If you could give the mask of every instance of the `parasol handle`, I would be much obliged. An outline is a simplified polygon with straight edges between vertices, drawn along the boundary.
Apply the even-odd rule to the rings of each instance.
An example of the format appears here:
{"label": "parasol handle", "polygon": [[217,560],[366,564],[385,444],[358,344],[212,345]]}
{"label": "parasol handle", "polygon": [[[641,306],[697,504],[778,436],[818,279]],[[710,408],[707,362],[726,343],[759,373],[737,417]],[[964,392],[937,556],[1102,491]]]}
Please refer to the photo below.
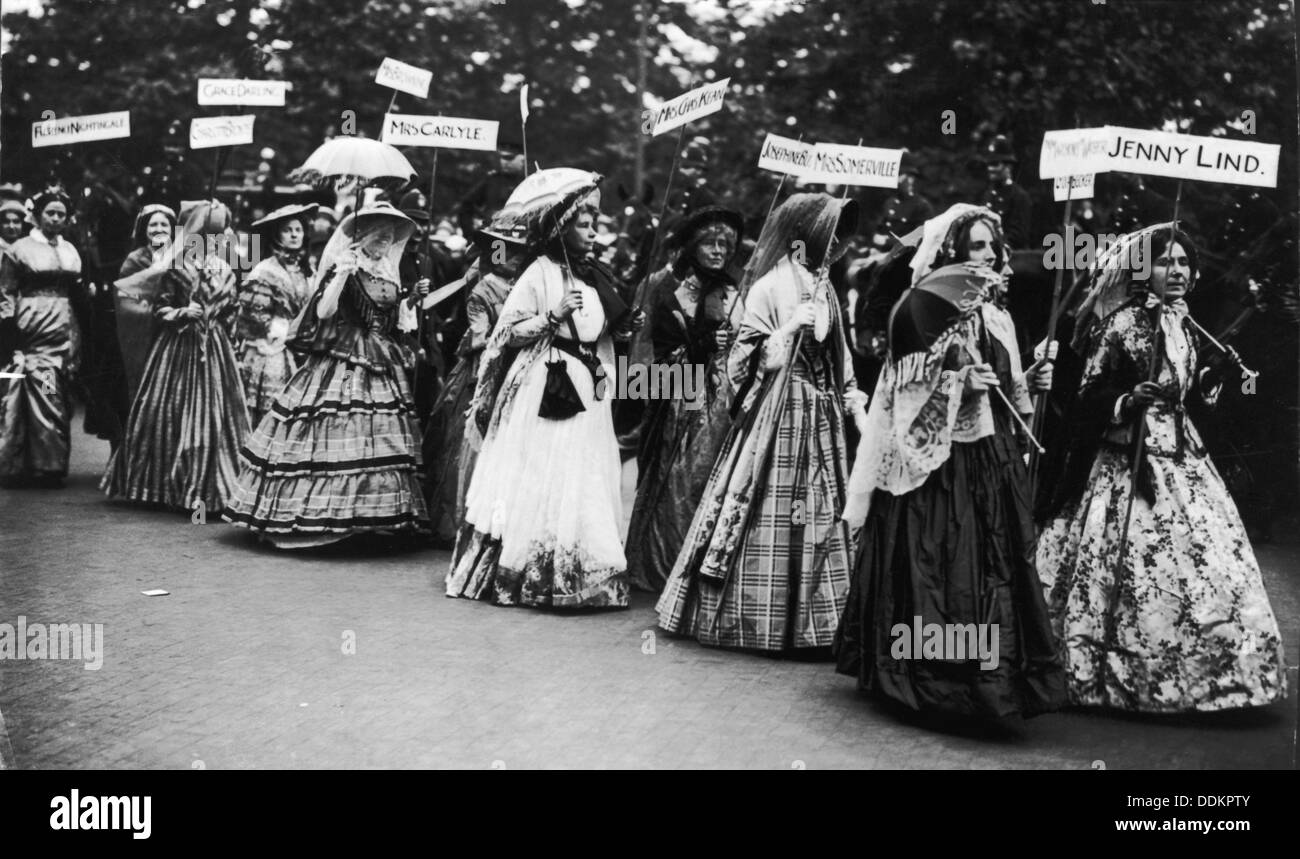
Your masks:
{"label": "parasol handle", "polygon": [[[1000,387],[994,386],[989,389],[994,391],[1006,406],[1012,417],[1019,426],[1039,454],[1045,454],[1045,450],[1035,436],[1033,432],[1010,402]],[[975,353],[971,348],[970,344],[966,342],[965,347],[969,355],[978,363],[983,361],[982,357]]]}
{"label": "parasol handle", "polygon": [[[1229,354],[1228,349],[1217,339],[1212,335],[1192,317],[1189,313],[1186,318],[1190,321],[1193,326],[1215,347],[1225,354]],[[1258,377],[1259,373],[1245,366],[1244,363],[1239,363],[1240,369],[1250,377]]]}

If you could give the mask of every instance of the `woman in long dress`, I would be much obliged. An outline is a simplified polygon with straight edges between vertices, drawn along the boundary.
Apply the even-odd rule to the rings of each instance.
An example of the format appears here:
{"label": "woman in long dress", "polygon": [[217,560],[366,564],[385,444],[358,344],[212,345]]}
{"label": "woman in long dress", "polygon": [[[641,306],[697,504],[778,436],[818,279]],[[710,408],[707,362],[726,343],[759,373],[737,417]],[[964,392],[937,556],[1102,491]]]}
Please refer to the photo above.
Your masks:
{"label": "woman in long dress", "polygon": [[[1168,223],[1128,235],[1104,259],[1076,325],[1076,350],[1086,356],[1084,373],[1070,417],[1064,474],[1038,545],[1038,569],[1049,595],[1052,622],[1067,666],[1070,701],[1077,704],[1156,713],[1219,710],[1266,705],[1286,698],[1286,667],[1281,639],[1256,560],[1236,508],[1190,417],[1216,402],[1225,379],[1239,378],[1230,360],[1205,362],[1197,353],[1205,345],[1189,317],[1185,296],[1197,284],[1196,248],[1180,230],[1171,242]],[[1125,542],[1122,536],[1131,494],[1134,437],[1139,421],[1145,422],[1145,450]],[[1149,253],[1150,277],[1134,276],[1131,258]],[[1157,356],[1155,380],[1150,380],[1153,352]]]}
{"label": "woman in long dress", "polygon": [[[117,437],[110,440],[114,449],[121,442],[157,326],[155,312],[156,300],[163,286],[163,271],[171,257],[171,247],[175,237],[177,218],[175,211],[166,205],[155,203],[143,206],[137,215],[133,235],[135,247],[124,259],[116,282],[109,285],[111,300],[101,335],[105,340],[105,354],[114,356],[105,360],[107,389],[100,392],[119,429]],[[126,285],[118,286],[125,279],[129,279]]]}
{"label": "woman in long dress", "polygon": [[851,480],[848,518],[854,526],[863,522],[861,550],[846,611],[836,639],[837,671],[857,678],[859,689],[925,714],[994,720],[1049,711],[1064,704],[1064,681],[1034,565],[1034,529],[1029,479],[1015,420],[996,387],[1021,416],[1033,414],[1029,394],[1050,389],[1051,367],[1043,361],[1022,373],[1014,322],[996,303],[1008,262],[998,216],[986,208],[959,204],[925,223],[922,241],[911,262],[913,288],[938,268],[964,263],[970,307],[929,342],[906,343],[907,326],[893,324],[901,313],[920,320],[931,295],[915,287],[902,295],[891,316],[890,351],[875,390]]}
{"label": "woman in long dress", "polygon": [[67,224],[70,200],[59,190],[49,190],[35,197],[33,210],[39,225],[32,233],[13,242],[0,259],[0,326],[12,351],[2,368],[5,373],[21,374],[21,378],[0,379],[0,482],[12,486],[61,487],[69,464],[71,405],[68,386],[77,369],[79,333],[71,309],[71,298],[84,289],[81,260],[75,248],[62,236]]}
{"label": "woman in long dress", "polygon": [[216,200],[182,204],[182,242],[155,265],[166,266],[155,310],[158,325],[121,442],[110,458],[101,486],[110,498],[176,508],[219,512],[229,498],[238,472],[238,451],[248,430],[248,416],[231,338],[236,296],[236,277],[228,261],[232,251],[231,211]]}
{"label": "woman in long dress", "polygon": [[397,341],[395,331],[402,296],[398,266],[404,246],[414,230],[413,222],[386,202],[368,205],[343,220],[323,253],[311,299],[295,321],[289,344],[303,359],[241,451],[241,471],[224,519],[250,529],[279,548],[314,547],[364,533],[424,534],[428,527],[427,511],[419,481],[421,465],[418,430],[407,374],[415,356]]}
{"label": "woman in long dress", "polygon": [[740,404],[738,418],[721,450],[657,608],[660,626],[671,632],[696,637],[702,644],[768,651],[830,647],[847,595],[852,558],[849,532],[840,519],[848,474],[845,418],[860,421],[866,398],[856,387],[848,343],[837,300],[825,272],[856,227],[857,204],[821,194],[796,194],[782,204],[764,229],[746,276],[753,282],[745,298],[745,314],[728,359],[728,374]]}
{"label": "woman in long dress", "polygon": [[269,410],[275,398],[296,368],[293,353],[286,347],[290,326],[310,298],[312,269],[304,251],[304,243],[316,205],[286,205],[253,223],[252,227],[260,232],[260,245],[272,252],[259,261],[248,275],[240,292],[237,327],[240,367],[252,426],[257,426]]}
{"label": "woman in long dress", "polygon": [[[620,458],[611,415],[614,364],[613,337],[628,338],[642,319],[619,299],[611,272],[588,257],[594,244],[598,194],[587,197],[561,206],[548,217],[546,249],[524,271],[509,294],[484,357],[471,414],[485,433],[466,499],[466,513],[446,581],[447,596],[489,600],[497,604],[557,608],[627,607],[629,589],[621,533]],[[501,367],[508,364],[498,389],[496,382]]]}
{"label": "woman in long dress", "polygon": [[626,542],[629,575],[635,588],[656,593],[661,591],[679,553],[719,451],[730,427],[731,389],[726,370],[727,353],[745,312],[738,285],[728,271],[743,235],[743,220],[738,213],[718,207],[704,207],[690,214],[681,225],[676,257],[650,295],[649,329],[653,345],[652,361],[644,365],[658,374],[674,367],[703,387],[648,402],[640,434],[637,491]]}
{"label": "woman in long dress", "polygon": [[507,298],[520,273],[527,249],[526,228],[514,233],[507,225],[493,221],[475,237],[481,253],[470,276],[478,275],[466,301],[468,329],[457,345],[458,359],[434,405],[423,440],[424,457],[429,469],[430,516],[435,539],[452,543],[464,519],[466,495],[482,441],[477,428],[467,420],[466,414],[474,395],[482,356]]}

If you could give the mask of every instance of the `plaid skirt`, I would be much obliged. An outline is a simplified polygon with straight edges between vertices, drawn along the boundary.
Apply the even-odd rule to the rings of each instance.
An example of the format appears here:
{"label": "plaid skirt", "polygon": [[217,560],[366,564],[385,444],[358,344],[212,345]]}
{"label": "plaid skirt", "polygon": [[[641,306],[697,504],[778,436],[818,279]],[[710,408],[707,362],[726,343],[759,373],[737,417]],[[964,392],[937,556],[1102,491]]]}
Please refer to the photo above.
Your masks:
{"label": "plaid skirt", "polygon": [[[818,380],[801,360],[793,369],[765,477],[754,493],[749,513],[737,527],[748,528],[739,538],[724,580],[702,577],[685,559],[704,555],[688,544],[680,555],[659,602],[660,626],[670,632],[694,636],[705,645],[773,651],[831,645],[847,598],[852,560],[847,524],[841,520],[847,474],[845,425],[839,400],[824,376]],[[708,499],[725,490],[728,475],[715,467],[699,511],[708,507]],[[721,526],[706,538],[717,545],[727,543],[729,536]],[[740,431],[728,438],[727,447],[744,442]],[[725,446],[718,465],[729,460]]]}
{"label": "plaid skirt", "polygon": [[223,518],[274,539],[278,535],[317,535],[316,543],[368,531],[426,531],[428,515],[420,483],[420,447],[410,391],[403,368],[393,364],[378,370],[316,351],[298,368],[240,452],[242,469]]}

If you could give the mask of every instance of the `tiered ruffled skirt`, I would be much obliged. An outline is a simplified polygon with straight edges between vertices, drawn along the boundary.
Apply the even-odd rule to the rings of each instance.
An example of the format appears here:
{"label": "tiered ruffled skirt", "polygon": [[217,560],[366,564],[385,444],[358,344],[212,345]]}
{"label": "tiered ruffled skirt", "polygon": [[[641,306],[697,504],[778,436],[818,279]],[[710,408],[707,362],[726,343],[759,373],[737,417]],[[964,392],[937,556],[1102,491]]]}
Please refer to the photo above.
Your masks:
{"label": "tiered ruffled skirt", "polygon": [[248,527],[280,547],[326,544],[362,532],[420,532],[428,529],[428,514],[419,482],[421,462],[416,419],[406,376],[399,365],[364,365],[324,352],[315,352],[293,374],[241,452],[241,476],[224,517],[232,523]]}

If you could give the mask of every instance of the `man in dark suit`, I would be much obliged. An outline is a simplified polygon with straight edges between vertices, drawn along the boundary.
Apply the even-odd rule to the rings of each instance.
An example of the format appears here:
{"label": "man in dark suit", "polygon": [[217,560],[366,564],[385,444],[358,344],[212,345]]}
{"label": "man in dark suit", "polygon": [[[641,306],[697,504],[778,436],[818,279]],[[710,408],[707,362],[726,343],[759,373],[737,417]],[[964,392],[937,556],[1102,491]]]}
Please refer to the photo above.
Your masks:
{"label": "man in dark suit", "polygon": [[1032,212],[1032,202],[1027,192],[1014,182],[1012,173],[1018,160],[1007,138],[999,134],[989,144],[982,156],[987,172],[987,184],[978,202],[1000,215],[1004,237],[1010,249],[1021,250],[1030,248],[1030,228]]}
{"label": "man in dark suit", "polygon": [[500,160],[498,169],[490,172],[463,198],[457,209],[457,219],[463,235],[467,237],[487,224],[491,217],[504,206],[511,193],[525,177],[525,166],[522,148],[512,142],[500,142],[498,153]]}

